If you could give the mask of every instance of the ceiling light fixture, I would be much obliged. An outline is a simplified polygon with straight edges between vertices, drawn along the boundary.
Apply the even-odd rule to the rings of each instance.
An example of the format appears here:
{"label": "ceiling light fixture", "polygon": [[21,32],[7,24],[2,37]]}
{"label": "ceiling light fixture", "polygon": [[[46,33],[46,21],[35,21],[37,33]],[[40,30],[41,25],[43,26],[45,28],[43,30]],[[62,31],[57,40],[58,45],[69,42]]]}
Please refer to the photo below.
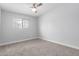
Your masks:
{"label": "ceiling light fixture", "polygon": [[32,8],[32,11],[35,13],[37,13],[37,8]]}
{"label": "ceiling light fixture", "polygon": [[37,8],[43,4],[41,3],[33,3],[33,6],[31,7],[33,12],[36,13],[37,13]]}

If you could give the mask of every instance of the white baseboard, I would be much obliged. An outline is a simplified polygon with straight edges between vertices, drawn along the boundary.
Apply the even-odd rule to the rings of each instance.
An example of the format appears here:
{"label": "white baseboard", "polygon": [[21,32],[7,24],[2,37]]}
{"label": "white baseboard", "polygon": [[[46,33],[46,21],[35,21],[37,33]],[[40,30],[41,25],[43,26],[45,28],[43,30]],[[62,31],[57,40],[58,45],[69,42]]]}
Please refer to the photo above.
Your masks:
{"label": "white baseboard", "polygon": [[12,44],[19,42],[21,42],[29,40],[36,39],[38,37],[33,37],[35,38],[29,38],[20,40],[9,42],[1,43],[0,46],[2,46]]}
{"label": "white baseboard", "polygon": [[46,40],[50,42],[51,42],[62,45],[68,47],[76,49],[78,49],[79,51],[79,47],[72,45],[60,42],[54,41],[44,38],[38,37],[41,39]]}
{"label": "white baseboard", "polygon": [[10,42],[2,43],[1,42],[0,46],[2,46],[15,43],[25,41],[35,39],[39,38],[45,40],[49,41],[50,42],[51,42],[62,45],[72,48],[79,49],[79,47],[67,44],[61,42],[53,41],[45,38],[37,37],[33,37],[35,38],[31,38],[19,40]]}

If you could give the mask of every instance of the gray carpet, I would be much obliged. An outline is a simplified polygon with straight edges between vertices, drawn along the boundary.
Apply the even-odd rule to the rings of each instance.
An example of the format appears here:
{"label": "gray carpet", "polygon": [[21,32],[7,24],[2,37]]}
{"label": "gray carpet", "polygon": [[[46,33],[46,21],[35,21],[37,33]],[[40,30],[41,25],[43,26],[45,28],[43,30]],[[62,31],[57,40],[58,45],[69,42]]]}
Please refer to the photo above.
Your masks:
{"label": "gray carpet", "polygon": [[57,44],[49,42],[44,40],[38,39],[32,39],[34,40],[30,40],[26,41],[13,44],[2,46],[0,48],[0,55],[3,56],[79,56],[79,50],[78,50],[71,48],[67,47]]}

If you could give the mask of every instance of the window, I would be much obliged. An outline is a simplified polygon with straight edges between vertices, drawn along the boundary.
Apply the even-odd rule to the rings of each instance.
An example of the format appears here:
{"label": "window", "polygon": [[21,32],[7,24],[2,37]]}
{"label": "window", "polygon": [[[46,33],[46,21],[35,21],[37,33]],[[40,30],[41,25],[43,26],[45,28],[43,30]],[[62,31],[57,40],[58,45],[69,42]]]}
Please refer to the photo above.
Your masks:
{"label": "window", "polygon": [[28,28],[29,24],[28,20],[23,19],[23,28]]}
{"label": "window", "polygon": [[29,24],[29,21],[25,19],[17,19],[16,22],[17,27],[21,29],[23,29],[28,28]]}

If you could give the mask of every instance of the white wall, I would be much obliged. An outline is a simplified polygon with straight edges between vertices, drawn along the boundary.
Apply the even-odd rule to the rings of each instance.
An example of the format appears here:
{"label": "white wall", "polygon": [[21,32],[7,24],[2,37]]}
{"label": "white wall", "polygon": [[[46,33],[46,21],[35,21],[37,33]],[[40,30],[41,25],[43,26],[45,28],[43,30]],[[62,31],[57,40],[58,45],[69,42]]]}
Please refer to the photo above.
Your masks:
{"label": "white wall", "polygon": [[62,44],[66,44],[67,45],[75,48],[79,48],[79,4],[62,4],[62,5],[53,10],[53,9],[48,13],[46,13],[39,18],[39,23],[40,33],[41,37],[47,40],[60,43]]}
{"label": "white wall", "polygon": [[1,27],[1,7],[0,10],[0,41],[2,38]]}
{"label": "white wall", "polygon": [[[21,40],[26,39],[26,40],[30,38],[34,38],[37,37],[37,18],[31,17],[33,16],[24,15],[16,13],[10,12],[3,10],[1,10],[1,15],[2,19],[1,17],[2,31],[3,35],[2,36],[3,39],[0,40],[0,43],[5,43],[10,42],[17,41]],[[28,19],[29,23],[29,27],[25,29],[21,29],[17,28],[13,25],[15,25],[15,22],[13,22],[17,19],[19,19],[22,18]]]}

